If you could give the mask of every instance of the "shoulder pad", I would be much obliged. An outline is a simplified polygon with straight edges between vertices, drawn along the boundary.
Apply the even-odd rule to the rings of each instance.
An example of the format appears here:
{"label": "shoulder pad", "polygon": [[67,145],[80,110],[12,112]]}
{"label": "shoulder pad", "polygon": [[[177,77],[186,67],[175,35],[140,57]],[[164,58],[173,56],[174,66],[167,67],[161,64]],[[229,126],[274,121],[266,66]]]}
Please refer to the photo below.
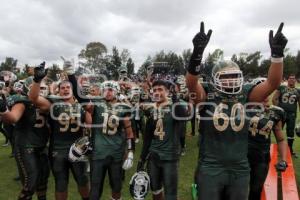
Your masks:
{"label": "shoulder pad", "polygon": [[53,103],[62,101],[62,100],[61,96],[55,95],[50,95],[46,97],[46,99]]}
{"label": "shoulder pad", "polygon": [[30,101],[27,96],[19,95],[12,95],[8,97],[7,98],[7,103],[8,107],[12,107],[14,105],[18,103],[22,103],[26,104],[30,103]]}

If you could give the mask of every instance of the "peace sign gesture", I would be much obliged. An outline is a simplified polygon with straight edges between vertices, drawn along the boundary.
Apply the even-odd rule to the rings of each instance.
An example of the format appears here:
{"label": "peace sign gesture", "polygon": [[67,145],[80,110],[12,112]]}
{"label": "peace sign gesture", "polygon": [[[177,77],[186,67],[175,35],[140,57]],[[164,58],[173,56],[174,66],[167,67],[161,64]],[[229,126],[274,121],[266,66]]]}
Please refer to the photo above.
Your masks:
{"label": "peace sign gesture", "polygon": [[271,56],[274,58],[280,58],[284,56],[283,54],[284,50],[285,47],[288,41],[286,37],[283,35],[282,31],[284,24],[283,22],[282,22],[279,27],[274,37],[273,34],[273,30],[270,30],[269,35],[269,42],[271,50]]}
{"label": "peace sign gesture", "polygon": [[211,33],[212,35],[212,30],[210,29],[207,34],[205,33],[204,22],[201,22],[200,28],[200,32],[196,34],[194,38],[193,37],[194,52],[197,52],[199,56],[199,54],[201,54],[201,58],[204,51],[204,50],[208,43],[210,39]]}

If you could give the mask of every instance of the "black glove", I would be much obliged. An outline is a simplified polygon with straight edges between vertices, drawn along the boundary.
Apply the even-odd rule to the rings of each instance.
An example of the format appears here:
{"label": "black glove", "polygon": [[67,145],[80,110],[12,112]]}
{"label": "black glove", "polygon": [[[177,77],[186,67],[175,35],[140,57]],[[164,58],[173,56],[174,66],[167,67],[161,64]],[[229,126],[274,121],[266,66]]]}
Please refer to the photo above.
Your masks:
{"label": "black glove", "polygon": [[38,66],[34,68],[34,79],[33,77],[34,82],[38,83],[42,81],[43,78],[47,75],[48,69],[45,69],[45,61],[43,62]]}
{"label": "black glove", "polygon": [[8,110],[6,102],[6,100],[2,98],[0,98],[0,113],[3,113],[7,111]]}
{"label": "black glove", "polygon": [[284,23],[281,23],[274,37],[273,36],[273,30],[270,30],[269,35],[269,42],[271,50],[271,56],[274,58],[279,58],[284,57],[284,49],[288,41],[286,37],[284,36],[282,32],[281,33]]}
{"label": "black glove", "polygon": [[197,75],[200,73],[200,65],[202,58],[204,50],[206,47],[210,39],[212,32],[211,28],[206,35],[205,33],[204,26],[204,22],[201,22],[200,31],[200,32],[196,34],[196,36],[192,39],[194,48],[191,57],[190,62],[188,67],[187,70],[190,74]]}
{"label": "black glove", "polygon": [[145,170],[144,169],[144,161],[140,160],[139,159],[137,166],[137,172]]}
{"label": "black glove", "polygon": [[287,162],[285,161],[279,161],[275,166],[276,170],[282,172],[284,172],[288,166]]}

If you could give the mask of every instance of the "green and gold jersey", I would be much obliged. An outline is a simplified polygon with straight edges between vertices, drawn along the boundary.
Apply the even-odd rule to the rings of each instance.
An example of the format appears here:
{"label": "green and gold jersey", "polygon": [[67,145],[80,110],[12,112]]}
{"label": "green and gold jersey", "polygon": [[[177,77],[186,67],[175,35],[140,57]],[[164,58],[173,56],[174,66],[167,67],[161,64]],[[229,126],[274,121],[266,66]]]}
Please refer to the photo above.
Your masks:
{"label": "green and gold jersey", "polygon": [[49,131],[48,127],[46,123],[46,114],[40,113],[38,109],[29,101],[28,97],[23,95],[15,94],[7,98],[7,103],[10,108],[19,103],[24,104],[25,109],[23,114],[19,121],[15,124],[14,128],[15,142],[17,146],[28,148],[42,147],[46,147],[49,137]]}
{"label": "green and gold jersey", "polygon": [[285,112],[291,112],[296,113],[297,111],[297,104],[300,98],[300,93],[299,89],[295,88],[291,88],[287,86],[283,85],[281,85],[278,89],[279,93],[280,93],[278,101],[280,101],[279,102],[278,106],[284,109]]}
{"label": "green and gold jersey", "polygon": [[82,127],[85,117],[85,112],[83,108],[77,102],[73,104],[67,103],[61,99],[57,98],[52,98],[48,99],[53,103],[50,110],[50,118],[49,122],[51,130],[50,145],[51,150],[60,150],[67,151],[74,142],[83,135]]}
{"label": "green and gold jersey", "polygon": [[183,129],[179,129],[180,125],[185,122],[180,118],[185,118],[187,115],[187,111],[186,107],[184,107],[183,103],[177,103],[176,108],[172,106],[176,106],[170,102],[163,107],[157,108],[154,103],[153,106],[148,108],[147,112],[148,114],[148,120],[152,121],[153,131],[153,136],[149,150],[150,153],[158,154],[161,160],[177,160],[179,156],[179,152],[180,148],[179,141],[180,134],[178,131]]}
{"label": "green and gold jersey", "polygon": [[225,171],[233,171],[238,174],[242,175],[246,175],[249,173],[249,169],[247,156],[248,144],[248,137],[249,117],[246,117],[246,112],[247,108],[248,96],[254,85],[244,85],[240,94],[232,95],[220,95],[211,84],[202,84],[206,92],[207,96],[206,102],[201,103],[200,118],[200,133],[199,146],[200,146],[199,153],[199,168],[205,173],[212,175],[217,175],[222,173]]}
{"label": "green and gold jersey", "polygon": [[117,161],[122,161],[125,152],[126,142],[126,138],[123,121],[126,116],[130,116],[131,112],[131,108],[126,104],[122,103],[117,103],[111,104],[105,101],[99,101],[95,103],[94,110],[92,117],[93,121],[92,126],[93,124],[92,133],[92,160],[104,159],[109,156],[113,157]]}
{"label": "green and gold jersey", "polygon": [[249,127],[249,148],[254,148],[260,150],[269,151],[271,142],[271,138],[270,137],[271,133],[275,128],[275,127],[279,121],[284,121],[285,117],[285,113],[283,109],[277,106],[272,106],[268,108],[267,108],[262,112],[258,112],[251,117]]}

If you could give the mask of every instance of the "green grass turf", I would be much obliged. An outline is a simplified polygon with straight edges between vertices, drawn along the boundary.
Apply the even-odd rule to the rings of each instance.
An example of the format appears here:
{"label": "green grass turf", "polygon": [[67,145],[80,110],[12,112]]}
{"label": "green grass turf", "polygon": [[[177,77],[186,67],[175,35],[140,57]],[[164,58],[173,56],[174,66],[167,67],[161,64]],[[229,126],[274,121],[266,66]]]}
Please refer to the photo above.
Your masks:
{"label": "green grass turf", "polygon": [[[1,146],[4,142],[4,138],[2,134],[0,134],[0,200],[16,200],[21,188],[21,183],[13,180],[17,173],[16,164],[14,158],[9,158],[11,150],[10,146],[6,147]],[[187,151],[185,156],[181,157],[180,163],[179,184],[179,189],[178,193],[181,200],[187,200],[191,199],[191,185],[193,181],[193,175],[197,160],[198,152],[197,141],[199,137],[196,136],[192,137],[186,137]],[[135,171],[137,162],[135,159],[134,167],[126,173],[126,179],[123,184],[122,194],[124,200],[128,200],[132,199],[129,193],[129,182],[131,177]],[[72,200],[81,200],[81,199],[77,190],[76,185],[72,176],[70,176],[69,191],[69,199]],[[52,174],[50,174],[48,186],[47,198],[51,200],[54,199],[54,180]],[[110,199],[110,188],[108,183],[108,179],[106,176],[106,181],[104,189],[103,199],[106,200]],[[139,155],[141,147],[141,141],[137,146],[135,158],[136,159]],[[151,196],[149,192],[147,199],[151,199]],[[32,198],[36,200],[36,197]]]}
{"label": "green grass turf", "polygon": [[[10,146],[6,147],[1,146],[4,142],[4,138],[2,134],[0,134],[0,200],[15,200],[21,188],[21,183],[13,180],[17,173],[16,164],[14,159],[9,157],[11,150]],[[178,192],[180,200],[191,200],[191,184],[193,181],[194,170],[196,165],[198,153],[198,148],[197,144],[198,136],[192,137],[187,136],[186,140],[187,148],[186,155],[182,157],[180,161],[179,178]],[[131,198],[128,191],[129,181],[131,176],[134,172],[136,168],[137,160],[135,160],[135,164],[133,168],[126,173],[126,180],[124,181],[122,193],[124,200],[130,200]],[[69,191],[69,200],[79,200],[81,199],[77,191],[76,185],[72,176],[70,176]],[[54,199],[54,183],[52,173],[49,179],[47,198],[51,200]],[[300,178],[300,169],[300,158],[296,159],[293,159],[297,182],[298,188],[299,192]],[[110,191],[108,183],[107,178],[106,179],[103,197],[102,199],[106,200],[110,199]],[[294,145],[296,151],[300,156],[300,138],[296,137]],[[138,143],[136,152],[135,159],[139,156],[141,145],[141,143]],[[151,199],[151,195],[148,194],[147,199]],[[188,126],[187,133],[191,132],[189,131],[190,126]],[[297,122],[300,123],[300,119],[298,116]]]}

